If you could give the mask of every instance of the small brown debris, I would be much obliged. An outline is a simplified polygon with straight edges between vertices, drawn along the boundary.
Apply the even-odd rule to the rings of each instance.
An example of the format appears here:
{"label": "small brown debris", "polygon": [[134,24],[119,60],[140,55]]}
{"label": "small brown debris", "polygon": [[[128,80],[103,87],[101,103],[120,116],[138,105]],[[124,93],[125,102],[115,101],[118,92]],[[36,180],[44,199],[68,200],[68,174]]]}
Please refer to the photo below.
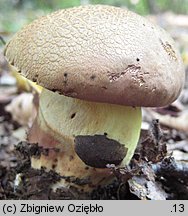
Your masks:
{"label": "small brown debris", "polygon": [[140,141],[139,148],[138,146],[137,151],[139,155],[143,160],[150,161],[154,163],[160,162],[161,160],[167,156],[167,149],[166,144],[163,140],[163,133],[160,127],[159,122],[158,120],[153,120],[150,126],[150,130],[145,132],[142,137]]}

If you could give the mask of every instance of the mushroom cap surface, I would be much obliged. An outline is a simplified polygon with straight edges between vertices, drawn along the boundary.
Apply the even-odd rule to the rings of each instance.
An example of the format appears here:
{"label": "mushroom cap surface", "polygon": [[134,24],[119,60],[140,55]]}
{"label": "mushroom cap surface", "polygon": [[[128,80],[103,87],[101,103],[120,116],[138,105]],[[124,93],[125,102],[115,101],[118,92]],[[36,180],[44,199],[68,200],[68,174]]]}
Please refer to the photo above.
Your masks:
{"label": "mushroom cap surface", "polygon": [[118,104],[132,106],[164,106],[169,104],[175,100],[179,95],[184,82],[184,68],[180,54],[172,38],[164,30],[148,21],[147,19],[136,14],[126,9],[111,6],[99,5],[89,5],[60,10],[46,16],[41,17],[17,32],[6,46],[4,53],[9,63],[15,66],[21,74],[27,78],[52,91],[56,91],[67,96],[73,97],[85,100]]}

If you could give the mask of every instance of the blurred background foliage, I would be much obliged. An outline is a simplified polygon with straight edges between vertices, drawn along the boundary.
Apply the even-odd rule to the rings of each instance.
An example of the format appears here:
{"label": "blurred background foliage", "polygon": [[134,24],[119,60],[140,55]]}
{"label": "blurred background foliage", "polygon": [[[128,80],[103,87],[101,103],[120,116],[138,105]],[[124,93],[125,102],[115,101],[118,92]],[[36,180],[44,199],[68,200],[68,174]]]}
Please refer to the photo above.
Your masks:
{"label": "blurred background foliage", "polygon": [[21,28],[25,24],[33,20],[38,17],[46,14],[52,11],[64,8],[86,4],[105,4],[117,6],[126,7],[142,15],[153,14],[157,14],[162,13],[166,11],[171,11],[178,14],[188,14],[188,0],[0,0],[0,33],[3,34],[15,32]]}

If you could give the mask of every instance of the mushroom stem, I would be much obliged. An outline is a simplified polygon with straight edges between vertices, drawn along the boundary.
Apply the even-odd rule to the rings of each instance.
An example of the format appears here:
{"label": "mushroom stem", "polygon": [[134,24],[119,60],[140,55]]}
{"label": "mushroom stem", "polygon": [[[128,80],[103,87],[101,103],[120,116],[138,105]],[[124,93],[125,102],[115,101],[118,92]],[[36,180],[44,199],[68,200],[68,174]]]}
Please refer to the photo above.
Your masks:
{"label": "mushroom stem", "polygon": [[[79,186],[74,183],[75,186],[86,190],[90,190],[100,184],[104,184],[110,179],[112,175],[110,171],[106,166],[108,164],[114,164],[117,166],[122,166],[128,163],[131,159],[138,142],[141,125],[141,108],[134,107],[127,107],[118,105],[110,104],[89,102],[60,95],[47,90],[43,88],[39,101],[38,115],[32,127],[29,132],[28,138],[30,142],[36,142],[44,148],[50,149],[48,155],[43,155],[39,158],[32,158],[32,167],[39,169],[43,166],[47,168],[48,170],[53,169],[61,175],[65,177],[69,177],[81,180],[87,180],[86,185]],[[73,184],[64,180],[62,185],[69,185]]]}

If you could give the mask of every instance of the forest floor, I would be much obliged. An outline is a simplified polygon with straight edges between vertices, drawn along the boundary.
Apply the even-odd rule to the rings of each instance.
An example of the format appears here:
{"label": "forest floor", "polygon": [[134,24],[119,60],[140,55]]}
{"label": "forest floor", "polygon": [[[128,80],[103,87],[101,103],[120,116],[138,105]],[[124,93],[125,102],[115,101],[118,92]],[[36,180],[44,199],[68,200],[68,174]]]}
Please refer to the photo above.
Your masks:
{"label": "forest floor", "polygon": [[[109,185],[105,187],[99,187],[91,193],[82,193],[73,188],[60,188],[55,192],[51,189],[51,185],[59,181],[62,176],[60,176],[52,170],[48,173],[45,169],[37,170],[31,168],[30,156],[34,154],[38,154],[39,150],[38,146],[28,143],[26,137],[26,129],[24,115],[19,116],[23,110],[12,102],[11,106],[15,106],[12,112],[8,111],[7,106],[16,98],[24,93],[18,86],[2,53],[3,47],[0,50],[0,199],[149,199],[153,200],[180,199],[188,199],[188,35],[188,26],[186,21],[188,17],[171,14],[164,14],[159,17],[150,15],[149,19],[163,26],[172,36],[176,41],[181,51],[185,66],[186,74],[186,80],[184,88],[179,98],[172,104],[167,107],[154,109],[148,108],[143,109],[143,120],[140,138],[138,146],[133,158],[129,166],[120,168],[112,166],[110,168],[115,177],[113,182]],[[19,118],[14,117],[17,112]]]}

